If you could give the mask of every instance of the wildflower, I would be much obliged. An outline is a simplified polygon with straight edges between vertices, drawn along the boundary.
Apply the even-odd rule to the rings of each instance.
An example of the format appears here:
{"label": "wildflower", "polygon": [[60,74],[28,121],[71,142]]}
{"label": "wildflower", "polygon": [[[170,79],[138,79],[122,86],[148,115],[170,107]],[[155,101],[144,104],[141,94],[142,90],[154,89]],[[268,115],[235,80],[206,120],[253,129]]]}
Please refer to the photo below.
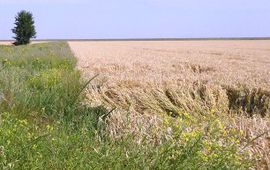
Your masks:
{"label": "wildflower", "polygon": [[4,146],[0,146],[0,155],[3,155],[4,153]]}
{"label": "wildflower", "polygon": [[54,128],[52,126],[48,125],[47,124],[46,129],[49,131],[53,131]]}
{"label": "wildflower", "polygon": [[30,139],[33,137],[33,133],[28,132],[27,134],[27,138]]}
{"label": "wildflower", "polygon": [[27,120],[19,120],[19,124],[22,126],[24,126],[28,125],[28,124]]}
{"label": "wildflower", "polygon": [[31,147],[34,149],[38,148],[37,147],[37,145],[35,144]]}

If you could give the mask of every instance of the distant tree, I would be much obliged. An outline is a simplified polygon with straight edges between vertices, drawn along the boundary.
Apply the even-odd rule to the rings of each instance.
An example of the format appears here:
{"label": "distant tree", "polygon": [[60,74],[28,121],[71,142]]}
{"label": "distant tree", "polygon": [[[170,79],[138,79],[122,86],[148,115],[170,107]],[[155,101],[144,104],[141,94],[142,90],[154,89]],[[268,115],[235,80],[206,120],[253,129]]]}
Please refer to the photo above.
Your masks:
{"label": "distant tree", "polygon": [[19,12],[15,18],[15,26],[12,30],[12,31],[15,35],[16,36],[12,38],[15,38],[16,42],[13,44],[17,45],[21,45],[30,43],[30,39],[36,37],[36,33],[35,28],[34,21],[32,13],[28,12],[24,10],[23,10]]}

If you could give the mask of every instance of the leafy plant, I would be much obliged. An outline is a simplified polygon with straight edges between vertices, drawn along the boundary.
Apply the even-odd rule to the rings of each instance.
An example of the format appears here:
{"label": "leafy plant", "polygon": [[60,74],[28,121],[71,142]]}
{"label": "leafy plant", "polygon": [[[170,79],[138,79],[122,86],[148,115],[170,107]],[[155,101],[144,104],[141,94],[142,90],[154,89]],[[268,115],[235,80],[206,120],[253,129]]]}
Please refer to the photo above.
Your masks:
{"label": "leafy plant", "polygon": [[24,10],[23,10],[19,12],[15,18],[15,28],[12,29],[12,31],[15,35],[15,37],[14,37],[16,41],[14,44],[17,45],[22,45],[27,44],[29,43],[31,38],[35,38],[36,34],[33,17],[32,13],[28,12]]}

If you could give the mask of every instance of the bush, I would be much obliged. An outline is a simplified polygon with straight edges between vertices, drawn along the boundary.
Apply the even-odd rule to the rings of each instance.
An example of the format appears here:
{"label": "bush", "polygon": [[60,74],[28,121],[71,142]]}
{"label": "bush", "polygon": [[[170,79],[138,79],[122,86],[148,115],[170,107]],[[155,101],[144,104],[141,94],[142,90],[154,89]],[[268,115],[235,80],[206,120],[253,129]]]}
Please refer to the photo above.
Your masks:
{"label": "bush", "polygon": [[14,44],[17,45],[22,45],[27,44],[30,42],[30,38],[35,38],[36,34],[33,17],[32,13],[28,12],[23,10],[24,11],[20,11],[15,18],[15,28],[12,29],[12,31],[16,36],[14,37],[16,41]]}

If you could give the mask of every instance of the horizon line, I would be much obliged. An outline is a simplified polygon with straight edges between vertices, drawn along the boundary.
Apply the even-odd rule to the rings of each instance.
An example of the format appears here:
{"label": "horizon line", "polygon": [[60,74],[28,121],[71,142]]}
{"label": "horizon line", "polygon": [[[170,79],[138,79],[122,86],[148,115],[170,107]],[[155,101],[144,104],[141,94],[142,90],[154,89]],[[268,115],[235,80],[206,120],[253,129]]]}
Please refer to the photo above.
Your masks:
{"label": "horizon line", "polygon": [[[93,38],[95,39],[87,38],[70,38],[72,39],[67,38],[53,39],[54,38],[44,39],[34,39],[30,41],[171,41],[191,40],[270,40],[270,37],[209,37],[207,38]],[[13,39],[2,39],[1,41],[16,41]]]}

